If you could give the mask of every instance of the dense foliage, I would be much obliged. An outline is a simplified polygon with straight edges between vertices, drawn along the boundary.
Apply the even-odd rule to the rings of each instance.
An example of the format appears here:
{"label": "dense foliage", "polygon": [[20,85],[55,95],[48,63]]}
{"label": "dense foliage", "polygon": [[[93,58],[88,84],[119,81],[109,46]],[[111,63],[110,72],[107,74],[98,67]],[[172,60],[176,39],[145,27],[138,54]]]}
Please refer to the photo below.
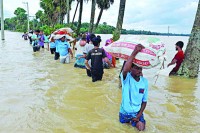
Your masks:
{"label": "dense foliage", "polygon": [[[58,23],[54,25],[51,25],[48,18],[47,19],[47,14],[44,13],[44,11],[40,10],[35,14],[35,18],[30,21],[30,29],[34,30],[37,29],[43,30],[45,34],[49,35],[51,32],[63,27],[70,27],[75,31],[76,31],[78,24],[78,22],[74,22],[72,25],[71,23],[67,24],[66,23],[62,24]],[[6,18],[5,21],[5,29],[8,30],[14,31],[25,32],[27,31],[27,16],[26,11],[22,8],[18,7],[14,12],[15,16],[11,18]],[[149,31],[135,30],[130,30],[122,29],[121,34],[135,34],[154,35],[176,35],[176,36],[180,35],[185,36],[189,34],[173,34],[153,32]],[[100,34],[113,34],[115,27],[113,26],[108,25],[106,22],[103,22],[103,24],[99,24],[95,30],[95,33]],[[88,23],[85,22],[81,24],[80,33],[83,33],[88,32],[90,23]]]}

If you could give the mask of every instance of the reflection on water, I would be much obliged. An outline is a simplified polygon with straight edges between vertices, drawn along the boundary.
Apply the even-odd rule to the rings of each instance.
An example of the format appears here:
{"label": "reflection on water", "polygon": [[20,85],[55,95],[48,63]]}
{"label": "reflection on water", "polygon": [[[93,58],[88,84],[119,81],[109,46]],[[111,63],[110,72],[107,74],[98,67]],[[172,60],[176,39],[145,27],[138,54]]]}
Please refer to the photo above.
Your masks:
{"label": "reflection on water", "polygon": [[[139,132],[129,125],[123,125],[118,122],[118,114],[121,97],[121,91],[119,88],[118,78],[120,67],[119,63],[117,69],[105,70],[103,81],[92,83],[90,78],[86,76],[85,70],[74,68],[73,63],[64,65],[58,62],[53,60],[53,56],[45,49],[37,53],[33,53],[30,45],[25,41],[21,39],[21,33],[6,32],[6,40],[0,43],[0,103],[0,132],[26,133],[45,132],[63,133],[70,132],[76,133],[83,132],[114,132],[119,133],[124,132]],[[148,79],[150,84],[149,99],[147,107],[145,111],[145,116],[147,123],[147,127],[146,132],[181,132],[185,133],[192,132],[200,133],[200,104],[200,78],[196,79],[187,79],[179,77],[168,77],[160,76],[156,84],[154,77],[156,69],[152,69],[151,71],[145,70],[144,74]],[[170,59],[175,53],[173,46],[176,41],[181,40],[187,42],[188,37],[161,37],[168,46],[168,54]],[[104,41],[111,35],[102,35]],[[122,36],[123,39],[128,36]]]}

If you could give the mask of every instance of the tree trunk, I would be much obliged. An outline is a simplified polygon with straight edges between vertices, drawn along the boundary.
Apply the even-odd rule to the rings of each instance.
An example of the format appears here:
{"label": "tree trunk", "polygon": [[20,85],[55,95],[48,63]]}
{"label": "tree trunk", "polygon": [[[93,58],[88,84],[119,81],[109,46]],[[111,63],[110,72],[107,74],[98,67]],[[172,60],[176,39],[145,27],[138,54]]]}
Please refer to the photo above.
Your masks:
{"label": "tree trunk", "polygon": [[67,22],[69,25],[70,21],[70,10],[68,10],[67,17]]}
{"label": "tree trunk", "polygon": [[187,47],[185,53],[185,58],[178,72],[178,74],[182,76],[187,77],[193,78],[198,77],[199,66],[200,62],[200,0],[199,1],[197,11],[194,23],[192,30]]}
{"label": "tree trunk", "polygon": [[96,28],[97,28],[99,23],[101,19],[102,14],[104,9],[102,8],[101,7],[97,21],[93,30],[95,33]]}
{"label": "tree trunk", "polygon": [[82,16],[83,4],[83,0],[80,0],[80,3],[79,16],[77,30],[76,34],[77,32],[77,37],[79,35],[81,24]]}
{"label": "tree trunk", "polygon": [[89,32],[92,33],[93,33],[94,20],[95,16],[95,12],[96,0],[92,0],[92,4],[91,13],[90,23]]}
{"label": "tree trunk", "polygon": [[72,24],[73,25],[76,14],[79,3],[79,2],[78,0],[76,7],[75,12],[73,17]]}
{"label": "tree trunk", "polygon": [[69,2],[71,1],[67,0],[66,3],[67,1],[67,24],[69,24],[70,20],[70,3]]}
{"label": "tree trunk", "polygon": [[120,4],[118,18],[117,24],[116,28],[114,32],[113,39],[115,41],[119,39],[120,37],[122,27],[124,15],[125,9],[126,0],[120,0]]}

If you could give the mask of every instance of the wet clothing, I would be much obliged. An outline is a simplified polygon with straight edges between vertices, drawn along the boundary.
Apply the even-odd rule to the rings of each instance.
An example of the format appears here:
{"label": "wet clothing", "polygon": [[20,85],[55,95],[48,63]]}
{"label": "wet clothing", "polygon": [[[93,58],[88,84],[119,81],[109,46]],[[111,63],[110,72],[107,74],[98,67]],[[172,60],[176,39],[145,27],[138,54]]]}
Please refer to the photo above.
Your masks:
{"label": "wet clothing", "polygon": [[80,43],[81,40],[77,42],[75,46],[76,51],[75,54],[76,60],[74,66],[74,67],[85,68],[85,58],[80,58],[79,60],[79,57],[83,56],[83,52],[85,48],[85,46],[81,46]]}
{"label": "wet clothing", "polygon": [[44,39],[45,41],[44,35],[40,35],[38,36],[39,40],[40,41],[38,41],[40,46],[43,48],[44,48]]}
{"label": "wet clothing", "polygon": [[69,64],[70,62],[70,55],[68,54],[65,56],[60,56],[60,63],[62,63],[65,64],[63,63]]}
{"label": "wet clothing", "polygon": [[55,52],[54,60],[58,60],[60,56],[61,55],[57,52]]}
{"label": "wet clothing", "polygon": [[56,46],[55,42],[50,42],[49,45],[51,53],[52,54],[54,54],[56,50]]}
{"label": "wet clothing", "polygon": [[40,49],[40,47],[39,46],[35,46],[34,48],[33,46],[33,52],[39,51]]}
{"label": "wet clothing", "polygon": [[34,34],[30,33],[28,35],[30,45],[31,43],[32,45],[32,35]]}
{"label": "wet clothing", "polygon": [[60,40],[55,40],[56,52],[59,53],[58,48]]}
{"label": "wet clothing", "polygon": [[32,40],[37,40],[38,42],[38,35],[34,34],[31,36]]}
{"label": "wet clothing", "polygon": [[[92,50],[94,47],[94,45],[90,43],[87,43],[84,47],[83,54],[86,54],[87,55],[91,49]],[[87,76],[91,77],[92,73],[91,75],[91,71],[86,69],[87,75]],[[89,62],[89,64],[91,68],[91,64]],[[88,61],[91,62],[91,60]]]}
{"label": "wet clothing", "polygon": [[80,58],[80,59],[78,58],[84,55],[82,54],[77,54],[76,56],[76,60],[74,66],[75,67],[81,68],[85,68],[85,58]]}
{"label": "wet clothing", "polygon": [[177,52],[177,53],[173,59],[173,60],[176,59],[177,60],[176,65],[172,70],[170,73],[170,76],[172,74],[176,74],[180,67],[180,66],[184,59],[184,52],[182,51],[181,51]]}
{"label": "wet clothing", "polygon": [[91,70],[92,82],[95,82],[99,80],[102,80],[103,74],[104,73],[103,70],[96,70],[93,68],[91,68]]}
{"label": "wet clothing", "polygon": [[23,33],[22,38],[24,38],[24,40],[28,40],[28,34],[24,34]]}
{"label": "wet clothing", "polygon": [[62,56],[67,56],[65,55],[69,54],[70,44],[68,42],[64,41],[65,42],[60,41],[58,47],[58,51],[61,57]]}
{"label": "wet clothing", "polygon": [[51,48],[56,48],[56,46],[55,42],[51,42],[49,43],[50,47]]}
{"label": "wet clothing", "polygon": [[[104,50],[106,55],[112,65],[112,55],[111,55],[107,52]],[[109,64],[104,61],[103,60],[103,64],[105,69],[109,69],[110,68]],[[104,49],[103,47],[102,49]]]}
{"label": "wet clothing", "polygon": [[49,43],[49,39],[47,39],[51,37],[49,36],[44,35],[44,43]]}
{"label": "wet clothing", "polygon": [[84,54],[88,54],[88,52],[94,48],[94,45],[89,43],[87,43],[84,48],[83,52]]}
{"label": "wet clothing", "polygon": [[[134,122],[132,119],[136,117],[139,112],[140,111],[142,102],[147,102],[148,94],[148,83],[147,79],[146,79],[141,76],[140,75],[140,80],[137,82],[132,76],[130,72],[126,74],[127,75],[125,79],[124,78],[122,72],[120,76],[121,77],[122,89],[122,97],[119,114],[119,121],[122,123],[132,123],[130,124],[134,127],[136,127],[137,122]],[[139,119],[139,121],[145,124],[146,123],[144,118],[143,114],[142,114]]]}
{"label": "wet clothing", "polygon": [[119,112],[125,115],[131,115],[132,117],[136,117],[137,113],[140,111],[142,102],[147,102],[148,94],[148,83],[147,79],[141,76],[140,75],[140,80],[137,82],[132,76],[130,72],[129,72],[124,80],[124,78],[122,72],[120,76],[121,77],[122,89],[122,98],[120,107],[120,111]]}
{"label": "wet clothing", "polygon": [[51,55],[52,54],[54,54],[56,50],[56,48],[50,48]]}
{"label": "wet clothing", "polygon": [[33,52],[39,51],[40,49],[40,47],[38,43],[38,35],[34,34],[33,34],[31,38],[32,38],[32,39]]}
{"label": "wet clothing", "polygon": [[[131,119],[135,118],[131,115],[130,115],[119,113],[119,121],[122,123],[132,123],[130,124],[134,127],[136,127],[137,122],[135,122]],[[144,118],[143,114],[142,114],[139,119],[139,121],[145,124],[146,124],[146,122]],[[138,114],[137,112],[136,115]]]}
{"label": "wet clothing", "polygon": [[103,75],[103,60],[102,62],[103,58],[107,57],[106,56],[105,51],[103,49],[99,48],[95,49],[95,48],[91,50],[90,50],[86,58],[86,60],[90,60],[91,58],[91,67],[92,81],[94,82],[98,80],[101,80]]}
{"label": "wet clothing", "polygon": [[60,62],[63,63],[69,63],[70,61],[70,57],[69,53],[70,45],[67,41],[61,42],[63,41],[59,41],[58,44],[58,50],[60,57]]}
{"label": "wet clothing", "polygon": [[87,76],[90,77],[92,76],[91,71],[88,69],[86,69]]}

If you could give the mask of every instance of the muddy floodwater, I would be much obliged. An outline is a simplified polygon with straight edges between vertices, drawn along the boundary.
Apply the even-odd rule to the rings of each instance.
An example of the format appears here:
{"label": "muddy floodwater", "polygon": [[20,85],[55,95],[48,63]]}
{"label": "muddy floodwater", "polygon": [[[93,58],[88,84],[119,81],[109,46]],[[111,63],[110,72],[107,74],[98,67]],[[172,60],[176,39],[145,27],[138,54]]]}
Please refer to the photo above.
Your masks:
{"label": "muddy floodwater", "polygon": [[[32,48],[29,43],[21,38],[22,33],[8,32],[5,33],[6,41],[0,41],[0,132],[3,133],[137,133],[138,131],[129,125],[120,124],[118,120],[118,115],[121,98],[121,90],[119,87],[119,72],[122,64],[118,61],[117,68],[104,71],[103,81],[92,83],[91,78],[87,77],[84,69],[73,68],[74,59],[70,64],[61,64],[57,61],[53,60],[53,57],[47,49],[44,49],[39,52],[33,53]],[[143,74],[149,81],[149,97],[147,106],[144,115],[147,123],[145,133],[200,133],[200,77],[196,79],[187,79],[180,77],[174,77],[160,76],[155,84],[155,73],[159,70],[155,69],[145,70]],[[180,40],[184,41],[186,46],[189,37],[169,37],[158,36],[166,44],[168,60],[165,64],[169,63],[176,52],[174,46],[175,43]],[[103,43],[112,35],[102,35]],[[130,34],[121,38],[132,37]]]}

